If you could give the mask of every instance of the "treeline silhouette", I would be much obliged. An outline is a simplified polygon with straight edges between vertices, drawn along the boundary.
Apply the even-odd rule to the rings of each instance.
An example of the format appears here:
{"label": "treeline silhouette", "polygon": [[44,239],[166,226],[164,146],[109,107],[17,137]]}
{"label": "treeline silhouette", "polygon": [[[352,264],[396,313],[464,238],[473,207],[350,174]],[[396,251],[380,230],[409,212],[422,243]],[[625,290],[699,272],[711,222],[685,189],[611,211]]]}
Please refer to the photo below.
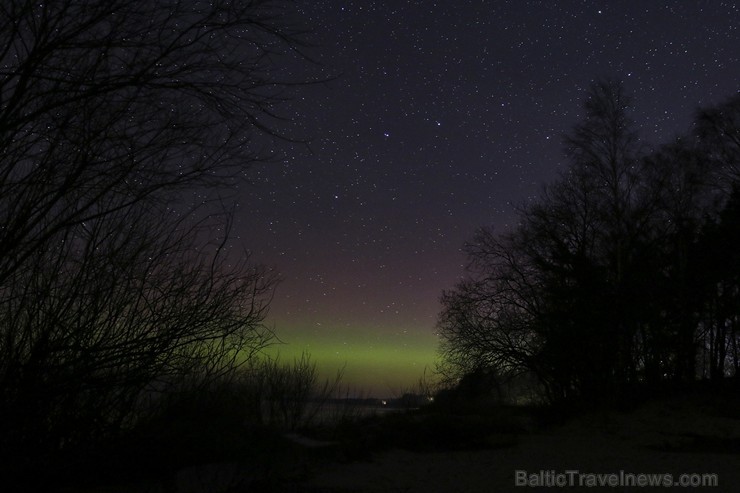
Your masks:
{"label": "treeline silhouette", "polygon": [[563,138],[569,166],[533,200],[519,207],[517,226],[501,233],[482,227],[465,247],[470,264],[467,278],[442,295],[443,309],[439,318],[443,374],[454,382],[466,375],[492,374],[500,382],[526,375],[535,377],[542,397],[551,403],[572,400],[613,404],[642,393],[684,386],[699,380],[723,381],[740,375],[740,135],[740,94],[697,112],[691,132],[654,150],[642,140],[630,115],[630,100],[621,82],[609,80],[592,83],[585,101],[583,119]]}

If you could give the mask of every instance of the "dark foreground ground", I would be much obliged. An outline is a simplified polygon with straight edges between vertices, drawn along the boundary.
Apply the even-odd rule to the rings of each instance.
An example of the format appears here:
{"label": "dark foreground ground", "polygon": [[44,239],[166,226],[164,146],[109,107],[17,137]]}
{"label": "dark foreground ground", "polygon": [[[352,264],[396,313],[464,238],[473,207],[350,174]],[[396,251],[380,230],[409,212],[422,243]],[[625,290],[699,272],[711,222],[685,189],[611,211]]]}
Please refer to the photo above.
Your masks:
{"label": "dark foreground ground", "polygon": [[[665,473],[671,473],[673,480],[679,481],[684,473],[716,473],[718,487],[699,488],[703,491],[740,492],[740,420],[725,418],[708,418],[683,410],[677,412],[657,404],[627,415],[608,415],[581,417],[560,425],[519,435],[513,445],[507,447],[472,450],[456,450],[419,453],[396,449],[375,455],[372,460],[332,466],[320,472],[312,479],[311,484],[329,491],[388,492],[446,492],[457,491],[480,492],[521,491],[690,491],[695,488],[637,487],[587,487],[590,481],[597,480],[588,473],[660,474],[661,485],[665,484]],[[547,487],[560,477],[570,483],[565,471],[577,471],[584,476],[572,475],[575,487]],[[526,471],[529,487],[516,487],[517,471]],[[538,481],[531,481],[533,473]]]}
{"label": "dark foreground ground", "polygon": [[[655,399],[622,411],[589,410],[560,414],[540,409],[501,407],[474,415],[447,414],[428,410],[366,419],[352,423],[288,434],[274,431],[235,432],[228,437],[213,429],[212,451],[204,455],[194,454],[191,463],[161,468],[156,462],[168,463],[161,450],[141,450],[144,460],[139,466],[122,465],[109,481],[99,478],[87,484],[62,487],[56,491],[125,493],[132,492],[193,493],[282,492],[305,493],[330,492],[424,492],[575,491],[685,491],[740,492],[740,407],[718,398],[678,397]],[[624,481],[637,481],[640,474],[660,475],[643,481],[659,481],[660,486],[644,487],[620,485],[620,473]],[[172,454],[188,446],[187,432],[172,437]],[[666,486],[671,482],[684,480],[694,485],[716,480],[717,486]],[[233,451],[234,444],[251,443],[237,453],[217,454],[219,447]],[[598,486],[600,480],[617,482],[612,486]],[[522,478],[527,477],[526,486],[515,486]],[[611,478],[595,474],[615,474]]]}

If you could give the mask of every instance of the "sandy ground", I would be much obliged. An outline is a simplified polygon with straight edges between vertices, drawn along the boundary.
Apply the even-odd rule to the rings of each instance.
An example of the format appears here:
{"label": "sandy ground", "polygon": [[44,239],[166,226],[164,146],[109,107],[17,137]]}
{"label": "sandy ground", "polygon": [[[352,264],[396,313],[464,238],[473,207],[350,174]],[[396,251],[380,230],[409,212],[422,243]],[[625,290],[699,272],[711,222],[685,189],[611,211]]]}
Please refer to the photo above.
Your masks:
{"label": "sandy ground", "polygon": [[[374,454],[368,461],[338,462],[336,450],[315,441],[297,436],[287,437],[296,444],[295,461],[287,459],[275,464],[268,483],[255,482],[255,478],[265,476],[265,465],[237,463],[210,464],[181,470],[167,484],[100,489],[94,492],[129,493],[133,491],[155,493],[240,493],[264,491],[291,493],[413,493],[563,491],[681,491],[740,492],[740,417],[707,417],[690,408],[676,409],[661,403],[629,414],[592,415],[572,420],[563,425],[530,431],[519,435],[514,444],[503,448],[422,453],[403,450],[391,450]],[[650,474],[671,475],[677,482],[683,474],[715,474],[718,486],[701,488],[687,487],[587,486],[589,481],[598,481],[597,476],[580,476],[576,474],[621,474],[627,475]],[[524,471],[528,477],[542,473],[543,483],[516,487],[517,471]],[[574,486],[548,486],[547,481],[556,481],[556,474],[568,481],[572,479]],[[511,437],[491,436],[489,442],[512,443]],[[577,471],[568,476],[562,476],[568,471]]]}
{"label": "sandy ground", "polygon": [[[334,465],[316,474],[310,482],[316,491],[339,492],[425,492],[588,491],[695,491],[740,492],[740,454],[726,453],[708,453],[665,451],[671,447],[679,447],[696,435],[740,439],[740,421],[720,418],[710,420],[683,412],[679,417],[666,410],[649,410],[644,413],[622,419],[612,417],[584,422],[580,420],[546,432],[537,432],[521,437],[518,444],[512,447],[493,450],[432,453],[417,453],[395,450],[378,454],[371,461]],[[672,474],[675,481],[687,473],[712,473],[717,475],[718,486],[702,488],[682,487],[627,487],[623,486],[587,487],[587,481],[595,479],[583,476],[584,486],[566,487],[515,487],[516,470],[538,474],[541,470],[562,473],[576,470],[580,473],[627,473]],[[576,486],[580,478],[573,475]]]}
{"label": "sandy ground", "polygon": [[597,437],[571,437],[551,435],[531,436],[515,448],[501,450],[420,454],[403,451],[391,451],[377,456],[372,462],[356,463],[334,467],[317,475],[310,484],[326,491],[369,492],[478,492],[562,490],[569,491],[680,491],[684,488],[656,488],[616,487],[594,488],[585,487],[555,488],[515,487],[515,470],[523,470],[533,474],[542,470],[553,470],[559,473],[569,470],[577,470],[582,473],[672,473],[676,479],[682,473],[717,473],[720,486],[705,490],[728,492],[740,492],[740,456],[725,454],[694,454],[640,450]]}

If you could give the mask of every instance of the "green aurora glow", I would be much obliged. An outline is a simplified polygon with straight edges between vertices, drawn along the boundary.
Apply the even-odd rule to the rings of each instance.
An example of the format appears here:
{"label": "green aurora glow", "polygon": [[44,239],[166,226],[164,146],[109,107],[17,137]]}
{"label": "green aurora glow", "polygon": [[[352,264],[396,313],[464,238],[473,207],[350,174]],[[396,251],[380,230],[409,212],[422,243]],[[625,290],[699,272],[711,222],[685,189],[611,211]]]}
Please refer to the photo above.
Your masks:
{"label": "green aurora glow", "polygon": [[341,387],[354,395],[381,397],[394,397],[412,389],[424,375],[428,379],[432,376],[437,358],[437,350],[438,340],[433,333],[421,338],[418,334],[413,335],[400,331],[381,337],[368,335],[374,332],[370,330],[357,330],[347,333],[324,331],[307,335],[305,330],[283,326],[277,332],[282,344],[276,344],[264,351],[271,356],[279,356],[282,361],[291,362],[304,352],[311,356],[311,361],[316,363],[321,379],[333,380],[340,369],[343,373]]}

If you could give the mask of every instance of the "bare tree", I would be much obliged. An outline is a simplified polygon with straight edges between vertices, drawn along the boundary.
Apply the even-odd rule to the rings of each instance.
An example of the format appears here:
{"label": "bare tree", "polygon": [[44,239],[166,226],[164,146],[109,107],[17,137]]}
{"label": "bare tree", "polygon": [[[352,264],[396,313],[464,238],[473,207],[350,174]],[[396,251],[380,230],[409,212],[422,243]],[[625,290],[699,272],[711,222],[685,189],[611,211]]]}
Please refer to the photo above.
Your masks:
{"label": "bare tree", "polygon": [[233,0],[168,2],[63,0],[52,2],[10,1],[0,7],[0,218],[0,441],[4,458],[23,458],[22,450],[37,455],[96,440],[114,433],[130,420],[144,391],[161,390],[183,376],[204,381],[231,371],[243,360],[266,344],[271,334],[262,324],[276,280],[268,271],[250,264],[247,254],[227,255],[228,223],[218,235],[198,221],[200,204],[184,200],[186,190],[223,190],[243,179],[250,164],[274,157],[274,139],[290,137],[289,121],[281,119],[277,107],[301,81],[292,79],[288,68],[301,53],[303,32],[289,25],[288,2],[265,0]]}
{"label": "bare tree", "polygon": [[737,188],[738,98],[698,113],[695,135],[681,138],[646,156],[628,117],[628,100],[619,82],[593,83],[585,105],[585,119],[566,136],[566,150],[572,163],[556,182],[545,188],[541,196],[521,209],[519,227],[504,237],[487,232],[477,235],[467,249],[471,264],[470,277],[444,296],[440,323],[444,364],[457,376],[482,369],[528,371],[538,376],[551,398],[578,397],[600,400],[628,396],[634,387],[660,385],[666,381],[685,383],[697,377],[696,357],[700,358],[703,375],[718,379],[736,373],[738,365],[737,264]]}
{"label": "bare tree", "polygon": [[3,439],[9,447],[16,439],[34,452],[71,446],[110,436],[135,417],[136,405],[144,392],[163,391],[185,379],[206,383],[231,371],[270,340],[271,332],[262,325],[274,285],[274,277],[243,259],[241,265],[230,265],[221,245],[196,245],[190,231],[173,226],[164,230],[162,222],[135,208],[80,225],[76,235],[49,251],[38,252],[4,291],[0,315],[3,337],[0,352],[2,359],[2,383]]}
{"label": "bare tree", "polygon": [[488,235],[475,237],[471,260],[482,269],[444,300],[443,317],[448,317],[453,306],[465,316],[456,315],[456,319],[469,321],[466,331],[454,330],[456,338],[444,336],[443,348],[450,344],[460,352],[472,356],[478,354],[461,342],[486,341],[474,345],[494,362],[516,355],[516,368],[529,370],[539,376],[552,397],[613,395],[618,383],[632,382],[636,377],[633,343],[639,320],[638,306],[633,302],[645,292],[644,279],[650,275],[643,247],[650,229],[650,216],[640,199],[641,173],[640,145],[628,115],[629,99],[618,82],[607,81],[592,84],[585,103],[585,118],[565,137],[566,151],[571,160],[571,167],[535,201],[522,208],[520,226],[503,241]]}
{"label": "bare tree", "polygon": [[481,229],[466,247],[470,261],[468,266],[469,278],[459,283],[454,289],[444,292],[441,299],[443,308],[438,321],[438,329],[441,340],[440,348],[443,361],[440,369],[448,384],[457,382],[465,375],[480,369],[491,370],[503,377],[510,376],[532,369],[537,336],[533,321],[537,318],[539,310],[538,281],[527,258],[518,251],[520,235],[499,238],[489,230]]}
{"label": "bare tree", "polygon": [[285,18],[283,2],[267,0],[237,1],[233,0],[172,2],[62,0],[54,3],[17,0],[4,3],[0,16],[0,102],[0,225],[0,283],[6,279],[36,250],[57,239],[67,229],[142,201],[165,200],[167,193],[192,185],[209,186],[229,184],[241,175],[250,163],[266,159],[271,152],[264,137],[286,130],[275,109],[293,83],[279,69],[279,56],[295,57],[301,33],[282,23]]}
{"label": "bare tree", "polygon": [[699,145],[707,158],[713,162],[714,173],[717,185],[729,196],[732,192],[732,184],[740,182],[740,95],[736,94],[722,103],[713,107],[703,109],[697,112],[695,133],[699,140]]}
{"label": "bare tree", "polygon": [[711,190],[712,206],[706,214],[699,240],[692,251],[692,265],[696,273],[694,280],[701,296],[695,296],[702,305],[697,311],[700,318],[695,342],[699,349],[699,373],[703,378],[721,379],[731,375],[737,377],[740,366],[740,309],[738,301],[740,293],[739,270],[737,254],[738,233],[740,170],[740,95],[736,94],[721,103],[697,112],[694,136],[696,141],[695,146],[701,160],[704,179]]}

